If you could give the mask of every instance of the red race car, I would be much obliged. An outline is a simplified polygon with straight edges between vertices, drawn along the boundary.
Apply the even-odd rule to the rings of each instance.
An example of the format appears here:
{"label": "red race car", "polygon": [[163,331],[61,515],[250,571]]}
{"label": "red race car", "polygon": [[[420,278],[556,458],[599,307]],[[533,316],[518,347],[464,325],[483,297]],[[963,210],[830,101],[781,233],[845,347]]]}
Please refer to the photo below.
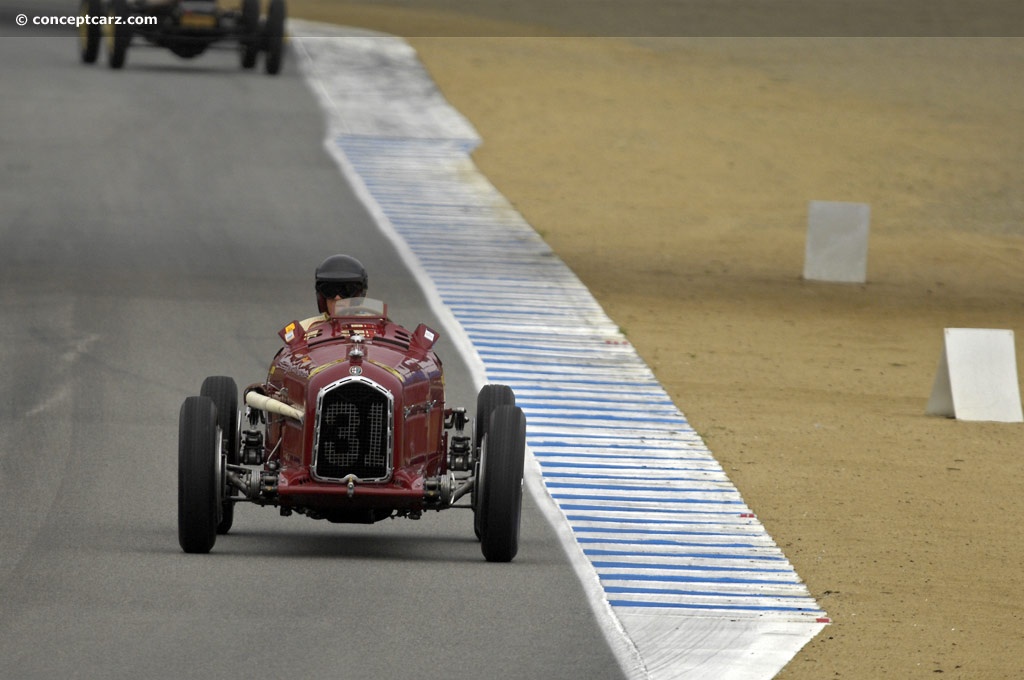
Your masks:
{"label": "red race car", "polygon": [[236,503],[278,507],[282,515],[300,514],[337,523],[373,523],[393,516],[419,519],[424,511],[463,508],[473,509],[475,530],[487,561],[508,562],[517,554],[522,494],[526,419],[509,386],[488,384],[479,392],[473,428],[465,409],[446,406],[442,364],[433,350],[439,334],[422,323],[412,332],[389,320],[385,303],[368,298],[342,300],[332,312],[311,322],[293,321],[279,332],[284,344],[272,362],[266,381],[244,388],[245,415],[239,411],[239,390],[231,377],[213,376],[203,382],[199,396],[186,397],[179,415],[178,541],[186,553],[209,553],[219,535],[231,530]]}

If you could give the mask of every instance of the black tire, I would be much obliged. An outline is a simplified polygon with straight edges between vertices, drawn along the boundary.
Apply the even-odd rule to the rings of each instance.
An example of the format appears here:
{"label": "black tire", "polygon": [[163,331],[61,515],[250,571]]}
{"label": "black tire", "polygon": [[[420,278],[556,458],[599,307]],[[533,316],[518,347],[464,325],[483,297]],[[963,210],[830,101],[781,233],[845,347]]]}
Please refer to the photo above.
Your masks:
{"label": "black tire", "polygon": [[284,0],[271,0],[268,9],[264,30],[264,42],[267,53],[264,61],[265,72],[270,75],[276,75],[280,70],[283,61],[285,24],[286,16],[286,6]]}
{"label": "black tire", "polygon": [[179,421],[178,516],[179,545],[186,553],[209,553],[216,540],[220,506],[220,470],[219,441],[216,406],[210,397],[187,397],[182,406]]}
{"label": "black tire", "polygon": [[125,63],[127,51],[132,36],[131,29],[127,22],[129,15],[127,0],[110,0],[110,16],[121,21],[107,26],[107,53],[108,65],[113,69],[121,69]]}
{"label": "black tire", "polygon": [[[481,444],[489,424],[491,415],[496,407],[504,405],[515,405],[515,396],[513,391],[509,386],[500,384],[486,384],[478,394],[475,418],[474,437],[474,453],[479,461]],[[475,485],[471,495],[471,505],[474,511],[474,531],[477,538],[481,539],[481,532],[482,514],[479,510],[480,496],[477,491],[482,485],[482,481]],[[476,477],[480,481],[479,463],[476,470]]]}
{"label": "black tire", "polygon": [[[217,424],[220,429],[222,438],[222,451],[228,464],[237,465],[240,460],[240,431],[238,407],[238,389],[234,379],[226,376],[212,376],[204,379],[199,395],[211,398],[217,409]],[[217,534],[228,534],[233,524],[235,503],[228,499],[229,489],[225,488],[222,493],[223,498],[220,521],[217,527]],[[234,491],[229,495],[235,495]]]}
{"label": "black tire", "polygon": [[516,401],[514,393],[510,386],[499,384],[487,384],[478,392],[476,412],[476,423],[474,435],[474,447],[478,450],[486,433],[491,414],[496,407],[503,405],[515,405]]}
{"label": "black tire", "polygon": [[493,411],[485,440],[481,473],[484,481],[481,496],[481,549],[487,562],[509,562],[516,556],[518,549],[522,499],[525,450],[526,417],[521,408],[504,404]]}
{"label": "black tire", "polygon": [[255,67],[260,47],[260,9],[259,0],[243,0],[241,10],[241,26],[242,34],[239,45],[241,65],[243,69],[251,69]]}
{"label": "black tire", "polygon": [[[81,62],[91,64],[96,62],[99,52],[102,35],[102,28],[100,24],[86,24],[79,26],[80,52]],[[102,9],[101,0],[81,0],[79,17],[94,17],[98,18],[102,16]]]}

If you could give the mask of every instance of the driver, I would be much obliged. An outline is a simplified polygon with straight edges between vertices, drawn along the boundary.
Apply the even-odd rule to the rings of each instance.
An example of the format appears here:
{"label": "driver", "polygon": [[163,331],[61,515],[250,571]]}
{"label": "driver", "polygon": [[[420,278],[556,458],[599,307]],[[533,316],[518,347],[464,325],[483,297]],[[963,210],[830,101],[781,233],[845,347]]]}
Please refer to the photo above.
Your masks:
{"label": "driver", "polygon": [[368,277],[365,267],[355,258],[347,255],[339,254],[328,257],[315,270],[315,288],[318,308],[322,315],[309,318],[301,322],[303,329],[307,330],[314,324],[326,320],[335,313],[335,308],[339,300],[351,298],[360,298],[366,296],[368,285]]}

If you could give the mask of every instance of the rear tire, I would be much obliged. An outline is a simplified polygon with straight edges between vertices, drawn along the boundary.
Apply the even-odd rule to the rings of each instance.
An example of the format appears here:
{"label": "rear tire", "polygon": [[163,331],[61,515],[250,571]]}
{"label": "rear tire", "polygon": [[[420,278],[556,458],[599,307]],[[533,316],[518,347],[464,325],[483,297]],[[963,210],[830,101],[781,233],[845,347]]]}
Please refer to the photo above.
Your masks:
{"label": "rear tire", "polygon": [[284,0],[270,0],[265,26],[265,44],[267,52],[264,64],[266,73],[270,75],[276,75],[280,70],[283,61],[286,8]]}
{"label": "rear tire", "polygon": [[127,50],[132,37],[131,28],[128,24],[129,12],[127,0],[110,0],[110,16],[121,23],[114,23],[107,26],[107,53],[108,65],[113,69],[121,69],[125,63]]}
{"label": "rear tire", "polygon": [[492,413],[488,431],[484,441],[481,473],[483,477],[482,502],[481,549],[487,562],[510,562],[518,552],[521,512],[525,447],[526,418],[521,408],[504,404],[496,408]]}
{"label": "rear tire", "polygon": [[220,485],[220,435],[217,425],[217,411],[213,400],[207,396],[187,397],[182,406],[179,419],[178,504],[178,529],[180,546],[186,553],[209,553],[216,540],[221,500]]}
{"label": "rear tire", "polygon": [[510,386],[499,384],[487,384],[480,391],[477,398],[476,425],[474,435],[474,448],[479,449],[490,421],[490,415],[496,407],[503,405],[515,405],[516,401],[514,393]]}
{"label": "rear tire", "polygon": [[[102,35],[102,28],[100,24],[85,23],[79,27],[80,49],[81,62],[91,64],[96,62],[99,52]],[[79,17],[93,17],[98,18],[102,16],[101,0],[81,0]]]}
{"label": "rear tire", "polygon": [[[217,422],[222,438],[222,450],[227,464],[238,465],[240,458],[240,432],[238,408],[238,389],[234,379],[226,376],[212,376],[204,379],[199,395],[211,398],[217,409]],[[223,499],[217,531],[218,534],[228,534],[233,524],[235,504],[227,497],[238,493],[225,487],[221,493]]]}

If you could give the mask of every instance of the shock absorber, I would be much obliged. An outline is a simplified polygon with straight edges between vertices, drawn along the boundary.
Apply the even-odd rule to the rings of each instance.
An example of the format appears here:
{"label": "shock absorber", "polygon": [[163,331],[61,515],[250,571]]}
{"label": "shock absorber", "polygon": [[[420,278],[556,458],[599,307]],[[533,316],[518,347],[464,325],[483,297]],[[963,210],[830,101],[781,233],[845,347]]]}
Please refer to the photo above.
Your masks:
{"label": "shock absorber", "polygon": [[456,471],[466,471],[471,469],[472,465],[472,454],[469,435],[457,434],[451,437],[451,441],[449,449],[449,469]]}
{"label": "shock absorber", "polygon": [[254,430],[245,430],[243,433],[243,443],[241,456],[243,465],[260,465],[263,461],[263,456],[264,444],[262,431]]}

